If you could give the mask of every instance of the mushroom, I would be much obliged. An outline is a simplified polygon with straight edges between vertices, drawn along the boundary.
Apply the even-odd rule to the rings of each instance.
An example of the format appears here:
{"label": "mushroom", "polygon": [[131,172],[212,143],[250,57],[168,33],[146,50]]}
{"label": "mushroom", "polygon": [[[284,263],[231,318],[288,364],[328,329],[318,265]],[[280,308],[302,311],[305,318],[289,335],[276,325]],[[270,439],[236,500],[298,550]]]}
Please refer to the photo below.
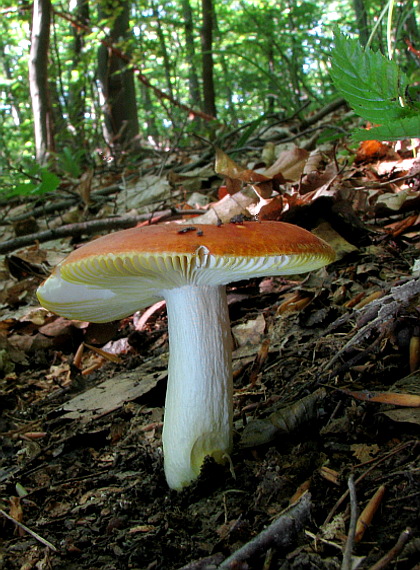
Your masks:
{"label": "mushroom", "polygon": [[308,231],[286,223],[265,221],[237,224],[184,226],[174,223],[123,230],[94,240],[74,251],[59,265],[37,291],[40,303],[49,310],[67,318],[101,323],[123,318],[163,298],[167,305],[170,352],[163,432],[162,436],[165,474],[169,487],[180,490],[198,477],[205,458],[210,455],[218,463],[226,461],[232,448],[233,387],[232,382],[232,343],[225,285],[231,282],[256,277],[297,274],[319,268],[334,260],[334,253],[331,247]]}

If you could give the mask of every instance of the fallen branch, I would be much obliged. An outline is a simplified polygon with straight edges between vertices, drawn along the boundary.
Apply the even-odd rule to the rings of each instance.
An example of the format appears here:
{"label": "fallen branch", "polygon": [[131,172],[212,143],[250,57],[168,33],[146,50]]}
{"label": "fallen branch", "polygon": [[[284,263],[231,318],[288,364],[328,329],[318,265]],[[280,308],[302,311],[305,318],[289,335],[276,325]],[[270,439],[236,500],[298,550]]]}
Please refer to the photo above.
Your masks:
{"label": "fallen branch", "polygon": [[[332,324],[326,332],[326,335],[333,330],[337,324],[341,324],[348,320],[352,319],[356,321],[353,335],[350,339],[332,358],[329,362],[322,367],[322,371],[329,371],[330,375],[339,373],[334,368],[337,362],[344,359],[344,355],[348,354],[352,350],[359,347],[359,343],[367,341],[370,337],[373,331],[379,331],[379,336],[375,341],[371,342],[367,350],[372,350],[380,340],[394,325],[397,316],[403,309],[411,304],[413,299],[420,295],[420,278],[412,278],[404,283],[392,287],[387,294],[372,301],[359,310],[342,317]],[[358,352],[356,358],[360,359],[363,353]],[[347,366],[354,365],[354,359],[347,365]],[[340,370],[341,371],[346,368],[345,364]]]}
{"label": "fallen branch", "polygon": [[64,225],[60,227],[47,230],[15,238],[4,242],[0,244],[0,254],[5,254],[20,248],[35,244],[37,242],[45,242],[65,237],[77,237],[83,234],[90,234],[106,230],[124,229],[133,227],[140,222],[144,222],[148,221],[153,222],[160,221],[168,218],[181,217],[185,215],[199,215],[206,212],[203,210],[190,210],[168,209],[159,212],[151,213],[130,217],[116,217]]}
{"label": "fallen branch", "polygon": [[218,570],[227,570],[240,567],[240,563],[244,562],[259,552],[268,550],[272,546],[284,549],[290,547],[294,542],[298,533],[309,519],[310,515],[311,501],[310,493],[305,493],[298,502],[293,504],[283,511],[275,521],[249,542],[244,545],[218,566]]}
{"label": "fallen branch", "polygon": [[411,536],[412,532],[410,528],[406,528],[400,535],[395,545],[378,561],[372,566],[371,566],[369,570],[381,570],[387,566],[401,551],[408,540]]}
{"label": "fallen branch", "polygon": [[[81,196],[76,193],[71,197],[62,200],[39,206],[30,211],[25,212],[16,216],[6,219],[7,223],[24,220],[31,216],[37,217],[52,213],[59,212],[77,204],[82,202]],[[103,199],[103,197],[123,190],[122,184],[113,184],[113,185],[94,191],[89,197],[94,201],[98,201]]]}

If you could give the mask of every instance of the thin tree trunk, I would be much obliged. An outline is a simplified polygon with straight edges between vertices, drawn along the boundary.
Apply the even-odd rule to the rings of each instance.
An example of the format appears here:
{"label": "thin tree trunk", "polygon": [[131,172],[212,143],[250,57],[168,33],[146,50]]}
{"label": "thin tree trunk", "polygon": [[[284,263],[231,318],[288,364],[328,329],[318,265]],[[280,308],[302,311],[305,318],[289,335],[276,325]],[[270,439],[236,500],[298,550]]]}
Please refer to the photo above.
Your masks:
{"label": "thin tree trunk", "polygon": [[[18,98],[14,94],[11,89],[5,93],[9,100],[11,106],[13,119],[16,125],[20,125],[22,122],[22,114],[19,106],[20,102]],[[13,77],[12,71],[8,61],[8,57],[6,53],[4,44],[2,42],[0,45],[0,61],[2,61],[4,73],[6,78],[12,83]]]}
{"label": "thin tree trunk", "polygon": [[359,33],[359,38],[361,45],[365,46],[367,43],[369,38],[367,13],[365,4],[363,0],[353,0],[353,6],[355,13],[356,18],[356,22]]}
{"label": "thin tree trunk", "polygon": [[156,23],[156,30],[163,60],[164,70],[167,90],[171,97],[174,97],[171,76],[171,69],[170,60],[166,46],[166,42],[164,33],[162,27],[158,7],[153,3],[152,7],[153,13]]}
{"label": "thin tree trunk", "polygon": [[[267,96],[267,113],[274,113],[275,107],[276,91],[276,85],[274,80],[275,74],[275,58],[274,53],[273,44],[270,37],[269,38],[267,57],[268,70],[272,79],[269,82],[269,92]],[[271,33],[271,26],[270,31]]]}
{"label": "thin tree trunk", "polygon": [[213,0],[202,0],[202,27],[201,31],[202,51],[202,72],[203,94],[203,111],[208,114],[216,117],[217,114],[215,102],[215,92],[213,72],[213,55],[212,51],[214,11],[213,4]]}
{"label": "thin tree trunk", "polygon": [[51,4],[50,0],[34,0],[33,5],[33,15],[31,37],[31,43],[29,63],[29,79],[31,100],[34,118],[34,131],[35,137],[36,159],[39,164],[44,165],[48,160],[51,154],[54,150],[54,137],[52,116],[48,85],[48,56],[50,36],[51,10]]}
{"label": "thin tree trunk", "polygon": [[[85,101],[86,95],[87,79],[82,68],[82,51],[85,44],[84,36],[86,35],[86,30],[72,26],[73,42],[73,53],[72,70],[75,70],[76,79],[69,82],[69,91],[68,110],[70,121],[74,130],[75,136],[79,144],[85,141],[85,135],[84,131],[85,125],[84,117],[85,111]],[[75,19],[79,22],[86,26],[89,24],[89,0],[77,0],[75,11]]]}
{"label": "thin tree trunk", "polygon": [[298,70],[300,67],[300,62],[298,61],[297,50],[297,45],[295,37],[295,32],[297,28],[294,19],[294,7],[293,3],[289,1],[289,10],[288,15],[289,27],[291,34],[290,33],[291,48],[290,69],[289,69],[291,80],[293,87],[293,94],[294,104],[295,108],[298,107],[301,100],[301,91]]}
{"label": "thin tree trunk", "polygon": [[194,107],[201,107],[201,101],[198,77],[195,66],[196,58],[194,40],[194,33],[193,14],[189,0],[181,0],[184,21],[185,43],[186,52],[185,53],[185,57],[188,67],[188,76],[189,86],[190,104]]}
{"label": "thin tree trunk", "polygon": [[[418,43],[420,35],[419,29],[416,18],[416,9],[413,5],[413,0],[407,0],[405,6],[405,10],[408,14],[404,20],[403,27],[405,33],[408,37],[409,41],[415,44],[415,46],[418,50]],[[410,50],[406,49],[405,52],[407,61],[410,66],[414,60],[418,68],[419,62],[418,56],[414,55]]]}
{"label": "thin tree trunk", "polygon": [[151,137],[156,143],[159,136],[159,131],[156,123],[154,111],[150,93],[150,89],[146,86],[141,84],[142,107],[145,114],[146,128],[146,133],[147,137]]}
{"label": "thin tree trunk", "polygon": [[238,118],[235,105],[233,101],[233,94],[231,84],[232,86],[233,82],[229,67],[227,61],[227,59],[222,52],[219,56],[220,60],[220,64],[223,72],[224,82],[224,88],[226,91],[226,95],[223,95],[226,101],[229,111],[231,119],[230,122],[232,127],[238,125]]}
{"label": "thin tree trunk", "polygon": [[[124,148],[131,144],[139,132],[139,124],[138,120],[134,78],[133,72],[123,60],[102,44],[98,52],[98,74],[103,100],[104,126],[103,130],[105,140],[111,149]],[[112,28],[110,32],[110,39],[114,44],[129,36],[129,22],[131,2],[127,0],[122,0],[117,8],[119,12],[117,16],[112,22]],[[117,9],[113,1],[103,0],[99,5],[100,17],[111,18]]]}

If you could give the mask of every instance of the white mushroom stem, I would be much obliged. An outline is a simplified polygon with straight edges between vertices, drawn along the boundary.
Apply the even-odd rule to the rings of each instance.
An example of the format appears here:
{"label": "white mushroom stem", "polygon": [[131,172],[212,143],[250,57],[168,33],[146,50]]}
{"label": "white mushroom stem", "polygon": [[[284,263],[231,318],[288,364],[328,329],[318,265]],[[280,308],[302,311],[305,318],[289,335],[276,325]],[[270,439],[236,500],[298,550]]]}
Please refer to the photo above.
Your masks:
{"label": "white mushroom stem", "polygon": [[171,488],[179,490],[198,477],[205,457],[211,456],[218,462],[224,462],[232,447],[232,341],[225,287],[188,285],[162,292],[167,304],[169,336],[169,348],[168,383],[165,406],[163,438],[164,465],[167,482]]}

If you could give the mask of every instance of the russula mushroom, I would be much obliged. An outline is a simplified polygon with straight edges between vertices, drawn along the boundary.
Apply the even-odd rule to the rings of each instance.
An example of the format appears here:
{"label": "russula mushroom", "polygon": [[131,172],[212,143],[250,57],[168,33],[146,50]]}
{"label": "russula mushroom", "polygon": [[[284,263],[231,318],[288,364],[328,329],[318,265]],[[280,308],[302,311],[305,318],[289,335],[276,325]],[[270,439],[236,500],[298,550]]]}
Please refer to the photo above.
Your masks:
{"label": "russula mushroom", "polygon": [[49,310],[67,318],[101,323],[123,318],[163,298],[167,305],[170,350],[163,434],[164,465],[167,482],[171,488],[179,490],[197,478],[205,458],[210,455],[217,462],[225,461],[232,448],[232,345],[225,284],[253,277],[297,274],[319,268],[334,260],[334,253],[331,247],[308,231],[286,223],[265,221],[239,224],[183,226],[175,223],[124,230],[94,240],[71,253],[39,288],[37,293],[40,303]]}

